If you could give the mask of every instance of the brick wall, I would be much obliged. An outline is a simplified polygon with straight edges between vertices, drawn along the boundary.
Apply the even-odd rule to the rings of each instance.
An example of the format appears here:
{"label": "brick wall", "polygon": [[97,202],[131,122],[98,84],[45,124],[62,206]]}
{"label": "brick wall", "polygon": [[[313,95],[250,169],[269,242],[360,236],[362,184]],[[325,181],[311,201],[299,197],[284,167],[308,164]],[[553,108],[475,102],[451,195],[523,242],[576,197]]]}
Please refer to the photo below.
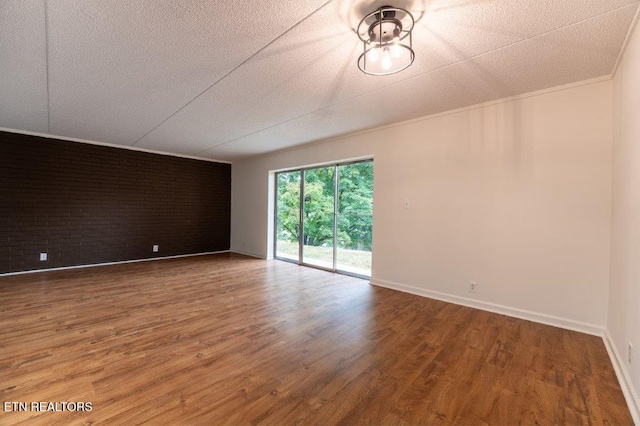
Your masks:
{"label": "brick wall", "polygon": [[[227,250],[230,245],[230,199],[231,169],[230,165],[45,138],[0,132],[0,273],[128,260],[212,251]],[[41,262],[38,256],[42,252],[48,252],[48,261]],[[153,253],[152,245],[159,244],[159,253]]]}

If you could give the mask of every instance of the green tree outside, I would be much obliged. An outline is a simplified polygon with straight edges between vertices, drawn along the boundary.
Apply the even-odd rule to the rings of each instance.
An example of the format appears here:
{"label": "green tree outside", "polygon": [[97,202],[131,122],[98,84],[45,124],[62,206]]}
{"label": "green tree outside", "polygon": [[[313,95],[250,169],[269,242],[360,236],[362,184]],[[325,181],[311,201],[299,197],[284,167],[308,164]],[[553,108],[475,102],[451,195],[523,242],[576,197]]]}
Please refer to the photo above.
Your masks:
{"label": "green tree outside", "polygon": [[[339,247],[347,249],[371,251],[372,236],[373,161],[338,166],[338,231],[337,235]],[[309,246],[333,246],[334,195],[335,179],[333,167],[305,170],[304,229],[303,244]],[[300,171],[279,173],[277,177],[277,201],[278,205],[277,220],[277,240],[296,243],[299,239],[300,228],[299,221],[300,189]]]}

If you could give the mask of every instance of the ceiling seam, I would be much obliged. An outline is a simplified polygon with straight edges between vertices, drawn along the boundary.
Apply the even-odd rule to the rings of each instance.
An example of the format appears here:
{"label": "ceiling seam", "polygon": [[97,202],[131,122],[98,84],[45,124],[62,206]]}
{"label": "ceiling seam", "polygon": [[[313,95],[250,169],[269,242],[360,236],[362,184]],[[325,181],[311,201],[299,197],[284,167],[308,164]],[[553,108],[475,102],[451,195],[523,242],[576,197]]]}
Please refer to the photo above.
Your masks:
{"label": "ceiling seam", "polygon": [[633,6],[638,7],[638,1],[580,20],[564,26],[560,27],[526,38],[511,43],[455,62],[421,73],[412,76],[372,90],[354,96],[328,105],[283,121],[246,134],[242,136],[232,139],[196,152],[195,155],[199,155],[218,147],[234,142],[261,132],[313,114],[372,93],[409,81],[413,79],[439,71],[502,50],[524,42],[548,35],[553,33],[618,11]]}
{"label": "ceiling seam", "polygon": [[49,37],[48,14],[48,0],[44,0],[44,12],[45,46],[45,62],[46,84],[47,106],[47,133],[51,133],[50,118],[50,87],[49,64]]}
{"label": "ceiling seam", "polygon": [[181,111],[226,78],[252,59],[261,52],[270,46],[282,37],[294,29],[329,4],[333,2],[333,0],[329,0],[324,3],[290,27],[263,46],[248,57],[205,89],[155,126],[150,130],[134,142],[131,146],[134,146],[148,135]]}

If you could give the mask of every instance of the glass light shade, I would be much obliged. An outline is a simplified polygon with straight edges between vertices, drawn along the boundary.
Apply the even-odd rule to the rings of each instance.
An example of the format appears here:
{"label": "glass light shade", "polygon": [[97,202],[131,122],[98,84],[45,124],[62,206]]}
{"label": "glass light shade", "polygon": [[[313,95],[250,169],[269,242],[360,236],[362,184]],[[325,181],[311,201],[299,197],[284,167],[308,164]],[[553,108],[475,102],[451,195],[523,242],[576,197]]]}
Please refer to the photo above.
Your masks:
{"label": "glass light shade", "polygon": [[390,48],[392,58],[398,58],[400,57],[402,53],[402,49],[398,44],[394,43]]}
{"label": "glass light shade", "polygon": [[390,52],[388,47],[384,47],[382,57],[381,68],[386,71],[387,71],[391,69],[393,65],[393,62],[391,56],[391,52]]}
{"label": "glass light shade", "polygon": [[367,60],[373,63],[377,62],[379,58],[380,54],[380,49],[379,47],[376,47],[369,49],[367,53]]}

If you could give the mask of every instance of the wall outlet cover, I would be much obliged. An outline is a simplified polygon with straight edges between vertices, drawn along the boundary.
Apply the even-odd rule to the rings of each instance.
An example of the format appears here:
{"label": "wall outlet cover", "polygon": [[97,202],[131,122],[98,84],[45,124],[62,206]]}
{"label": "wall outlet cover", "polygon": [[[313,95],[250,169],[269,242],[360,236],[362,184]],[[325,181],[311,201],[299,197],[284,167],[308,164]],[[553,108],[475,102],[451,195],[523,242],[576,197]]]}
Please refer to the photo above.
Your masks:
{"label": "wall outlet cover", "polygon": [[48,255],[46,252],[41,252],[40,255],[40,261],[47,261]]}
{"label": "wall outlet cover", "polygon": [[159,250],[159,245],[155,244],[154,246],[153,244],[153,252],[158,252]]}

